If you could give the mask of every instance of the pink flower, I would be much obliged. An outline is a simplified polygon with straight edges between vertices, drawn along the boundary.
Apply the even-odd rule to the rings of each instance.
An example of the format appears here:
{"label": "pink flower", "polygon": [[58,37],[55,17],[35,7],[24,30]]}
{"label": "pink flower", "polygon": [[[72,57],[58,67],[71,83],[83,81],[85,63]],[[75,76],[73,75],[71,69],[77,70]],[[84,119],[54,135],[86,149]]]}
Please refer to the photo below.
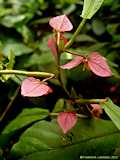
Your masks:
{"label": "pink flower", "polygon": [[88,58],[81,56],[76,56],[74,60],[71,61],[66,64],[62,65],[61,68],[66,69],[71,69],[78,66],[78,65],[82,63],[85,64],[86,68],[90,70],[95,74],[98,76],[103,77],[108,77],[112,76],[112,73],[110,69],[108,64],[107,63],[106,59],[97,52],[92,52],[89,56]]}
{"label": "pink flower", "polygon": [[59,125],[63,131],[64,134],[66,134],[70,129],[74,127],[77,122],[77,118],[76,113],[72,112],[60,112],[57,118],[57,121]]}
{"label": "pink flower", "polygon": [[28,97],[36,97],[46,95],[53,92],[53,90],[48,86],[47,85],[45,82],[40,81],[40,80],[33,77],[29,77],[24,80],[23,81],[21,87],[21,95]]}
{"label": "pink flower", "polygon": [[102,77],[107,77],[112,76],[112,73],[107,63],[106,59],[97,52],[92,52],[88,58],[87,60],[87,64],[90,70],[95,74]]}
{"label": "pink flower", "polygon": [[58,16],[51,18],[49,22],[50,26],[58,32],[63,32],[72,30],[73,26],[72,24],[66,15],[61,15],[59,16]]}

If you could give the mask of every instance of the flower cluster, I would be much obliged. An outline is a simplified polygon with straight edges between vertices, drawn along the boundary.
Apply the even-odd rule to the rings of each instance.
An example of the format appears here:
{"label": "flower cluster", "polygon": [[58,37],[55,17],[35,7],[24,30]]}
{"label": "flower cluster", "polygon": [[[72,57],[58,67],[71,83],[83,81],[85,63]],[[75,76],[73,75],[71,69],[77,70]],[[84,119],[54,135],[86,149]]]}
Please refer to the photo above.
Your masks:
{"label": "flower cluster", "polygon": [[[78,66],[78,65],[82,64],[86,67],[85,68],[91,71],[96,75],[102,77],[108,77],[112,75],[112,73],[109,67],[105,58],[101,54],[97,52],[93,52],[86,56],[81,55],[72,53],[73,52],[68,52],[70,53],[75,57],[69,62],[63,65],[59,66],[62,69],[71,69]],[[66,15],[60,15],[62,16],[57,16],[50,19],[49,23],[50,25],[53,29],[55,34],[53,38],[50,38],[48,41],[48,46],[51,50],[53,57],[54,55],[55,60],[57,60],[58,56],[58,51],[59,49],[61,54],[63,52],[67,52],[67,51],[65,47],[68,42],[68,41],[64,36],[64,32],[69,31],[70,31],[73,29],[73,25],[72,24]],[[28,77],[22,82],[21,89],[21,93],[23,96],[32,97],[36,97],[46,95],[53,92],[53,91],[47,84],[45,79],[41,81],[40,80],[33,77]],[[76,112],[70,111],[66,110],[68,111],[62,112],[61,112],[58,114],[57,121],[59,125],[62,129],[65,135],[71,128],[73,128],[77,122],[77,116]],[[92,110],[91,112],[93,116],[99,117],[102,112],[102,110],[99,104],[91,104]]]}

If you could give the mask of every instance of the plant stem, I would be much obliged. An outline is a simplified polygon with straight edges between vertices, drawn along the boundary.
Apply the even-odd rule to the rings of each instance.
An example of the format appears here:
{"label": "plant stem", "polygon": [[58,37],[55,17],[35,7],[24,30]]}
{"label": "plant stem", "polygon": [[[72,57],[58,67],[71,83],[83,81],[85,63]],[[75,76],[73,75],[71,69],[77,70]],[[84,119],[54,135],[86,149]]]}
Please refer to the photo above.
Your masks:
{"label": "plant stem", "polygon": [[12,105],[18,94],[20,87],[18,87],[15,92],[11,99],[11,100],[7,106],[5,110],[1,116],[0,119],[0,123],[2,121],[8,111]]}
{"label": "plant stem", "polygon": [[77,103],[84,104],[98,104],[103,103],[107,101],[107,99],[87,99],[82,98],[78,99],[75,99],[76,104]]}
{"label": "plant stem", "polygon": [[54,74],[45,72],[39,72],[33,71],[29,71],[15,70],[0,70],[0,74],[12,74],[23,75],[30,76],[43,77],[43,78],[48,77],[54,77]]}
{"label": "plant stem", "polygon": [[[59,82],[61,86],[69,98],[71,98],[71,96],[68,91],[62,79],[62,69],[60,67],[60,62],[61,50],[59,50],[59,44],[57,44],[57,64],[58,78]],[[57,38],[56,41],[57,43]]]}
{"label": "plant stem", "polygon": [[74,42],[76,37],[79,33],[83,27],[86,21],[87,20],[83,18],[81,22],[78,27],[74,33],[72,37],[67,43],[65,46],[65,48],[69,48],[73,43]]}
{"label": "plant stem", "polygon": [[84,56],[79,54],[68,50],[66,48],[64,51],[71,54],[71,55],[80,56],[84,58],[86,57]]}
{"label": "plant stem", "polygon": [[[88,116],[81,114],[77,114],[76,112],[77,117],[82,118],[88,118]],[[58,116],[59,114],[60,113],[55,113],[53,112],[48,114],[51,116]]]}
{"label": "plant stem", "polygon": [[63,82],[62,77],[62,69],[60,67],[60,56],[58,59],[58,65],[57,63],[58,71],[58,79],[60,83],[61,86],[69,98],[71,98],[71,96],[68,91],[66,87]]}

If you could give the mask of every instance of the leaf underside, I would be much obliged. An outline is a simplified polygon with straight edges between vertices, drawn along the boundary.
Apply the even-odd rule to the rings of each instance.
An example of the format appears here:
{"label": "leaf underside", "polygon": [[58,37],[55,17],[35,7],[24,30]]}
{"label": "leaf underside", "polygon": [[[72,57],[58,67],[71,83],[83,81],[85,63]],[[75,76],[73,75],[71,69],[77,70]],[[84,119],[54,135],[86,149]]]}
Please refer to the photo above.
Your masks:
{"label": "leaf underside", "polygon": [[83,10],[81,16],[82,17],[86,19],[91,19],[94,14],[98,11],[104,1],[105,0],[84,0]]}
{"label": "leaf underside", "polygon": [[102,107],[105,111],[116,126],[120,131],[120,107],[114,104],[111,99],[107,99],[109,100],[104,103],[100,105],[102,106]]}

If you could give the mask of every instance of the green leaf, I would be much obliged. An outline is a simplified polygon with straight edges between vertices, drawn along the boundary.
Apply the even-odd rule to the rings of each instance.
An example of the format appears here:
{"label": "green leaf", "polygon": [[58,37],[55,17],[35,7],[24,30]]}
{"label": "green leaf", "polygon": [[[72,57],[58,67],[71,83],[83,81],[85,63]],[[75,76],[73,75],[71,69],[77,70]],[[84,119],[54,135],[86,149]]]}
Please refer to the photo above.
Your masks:
{"label": "green leaf", "polygon": [[7,65],[6,69],[13,69],[13,68],[15,61],[15,57],[13,51],[11,50],[8,56],[9,61]]}
{"label": "green leaf", "polygon": [[66,15],[70,15],[74,10],[75,12],[76,6],[75,4],[71,4],[70,6],[69,4],[67,8],[63,9],[63,13]]}
{"label": "green leaf", "polygon": [[100,105],[102,106],[102,107],[113,122],[118,129],[120,130],[120,107],[119,107],[113,103],[111,99],[107,99],[109,100],[104,103]]}
{"label": "green leaf", "polygon": [[54,108],[52,112],[59,112],[63,110],[64,104],[64,99],[62,98],[60,98],[56,103]]}
{"label": "green leaf", "polygon": [[50,52],[42,54],[35,53],[30,56],[30,59],[28,56],[26,60],[25,58],[25,62],[21,62],[23,63],[25,67],[29,67],[33,65],[38,65],[42,66],[47,65],[47,68],[49,64],[50,65],[52,63],[54,63],[54,58],[52,57]]}
{"label": "green leaf", "polygon": [[33,39],[32,35],[33,37],[31,30],[25,25],[18,25],[17,27],[16,25],[16,30],[20,33],[22,34],[24,42],[27,43],[33,40]]}
{"label": "green leaf", "polygon": [[18,142],[12,147],[11,154],[12,160],[16,159],[25,160],[55,160],[53,159],[62,160],[75,160],[79,159],[80,156],[85,155],[103,155],[113,155],[114,152],[117,147],[120,143],[120,133],[111,121],[96,119],[80,119],[77,124],[72,131],[72,133],[68,133],[68,135],[63,135],[63,134],[60,128],[56,122],[56,121],[49,122],[45,121],[38,122],[33,125],[32,127],[25,131]]}
{"label": "green leaf", "polygon": [[119,28],[119,23],[114,23],[116,24],[112,23],[114,24],[108,24],[106,28],[109,34],[113,36],[114,35],[116,34],[117,30],[118,26]]}
{"label": "green leaf", "polygon": [[0,160],[4,160],[3,155],[3,151],[0,147]]}
{"label": "green leaf", "polygon": [[105,0],[84,0],[84,3],[82,12],[81,17],[87,19],[91,19],[94,14],[98,11],[104,1]]}
{"label": "green leaf", "polygon": [[81,34],[77,36],[76,39],[77,42],[92,42],[93,43],[97,41],[97,40],[90,36],[86,34]]}
{"label": "green leaf", "polygon": [[49,113],[50,112],[46,109],[37,108],[33,108],[31,109],[24,109],[13,121],[9,123],[3,131],[2,133],[5,134],[9,134],[7,133],[13,132],[24,127],[29,124],[35,121],[43,119],[47,117]]}
{"label": "green leaf", "polygon": [[5,8],[4,8],[0,6],[0,17],[4,16],[8,14],[12,13],[12,9],[7,8],[9,9]]}
{"label": "green leaf", "polygon": [[12,53],[13,52],[15,56],[20,56],[24,54],[27,54],[33,51],[32,49],[22,43],[17,41],[13,39],[7,39],[4,43],[3,50],[2,51],[4,55],[8,57],[8,56],[12,49]]}
{"label": "green leaf", "polygon": [[93,20],[92,25],[93,32],[97,35],[102,35],[105,31],[105,27],[103,22],[97,19],[95,20]]}
{"label": "green leaf", "polygon": [[24,15],[9,15],[5,16],[1,21],[1,25],[2,24],[7,27],[12,27],[17,23],[22,21],[27,17]]}
{"label": "green leaf", "polygon": [[[8,54],[8,59],[9,61],[6,65],[6,69],[9,69],[7,70],[11,69],[10,70],[14,68],[13,67],[15,62],[15,57],[13,52],[11,48],[9,55]],[[4,74],[6,75],[1,75],[1,79],[4,83],[6,81],[11,77],[13,76],[9,74]]]}
{"label": "green leaf", "polygon": [[75,81],[84,80],[89,76],[90,76],[91,73],[87,70],[84,70],[83,65],[81,65],[77,67],[70,70],[66,71],[67,76],[71,79]]}

